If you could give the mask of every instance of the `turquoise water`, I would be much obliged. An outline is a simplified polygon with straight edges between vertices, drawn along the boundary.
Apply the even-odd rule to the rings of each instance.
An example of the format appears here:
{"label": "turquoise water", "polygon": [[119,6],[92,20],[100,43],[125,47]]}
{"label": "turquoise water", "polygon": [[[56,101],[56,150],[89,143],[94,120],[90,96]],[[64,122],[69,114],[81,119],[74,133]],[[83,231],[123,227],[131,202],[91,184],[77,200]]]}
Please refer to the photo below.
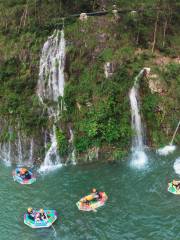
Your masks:
{"label": "turquoise water", "polygon": [[[45,176],[39,176],[35,184],[28,186],[23,186],[13,181],[11,173],[13,168],[1,165],[0,198],[1,213],[0,234],[0,240],[39,240],[43,239],[48,240],[52,239],[71,240],[134,240],[171,240],[180,240],[179,224],[180,220],[179,210],[180,202],[180,196],[176,196],[167,192],[167,182],[173,178],[178,178],[173,169],[173,164],[180,152],[177,151],[167,157],[160,157],[153,153],[148,153],[148,166],[144,169],[135,169],[130,166],[129,161],[123,161],[116,164],[94,164],[83,166],[78,166],[64,167]],[[29,205],[38,208],[56,209],[59,214],[58,219],[54,225],[54,228],[44,229],[32,229],[23,224],[23,215]],[[89,192],[93,186],[106,192],[109,198],[105,206],[99,209],[96,213],[92,212],[82,212],[78,210],[75,204],[81,197]]]}

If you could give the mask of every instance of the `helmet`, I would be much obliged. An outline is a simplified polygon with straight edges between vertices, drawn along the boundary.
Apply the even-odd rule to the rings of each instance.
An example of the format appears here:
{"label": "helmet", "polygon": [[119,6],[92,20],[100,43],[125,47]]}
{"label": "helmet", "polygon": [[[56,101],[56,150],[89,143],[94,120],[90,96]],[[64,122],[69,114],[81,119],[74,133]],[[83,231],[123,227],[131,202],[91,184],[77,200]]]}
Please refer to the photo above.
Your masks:
{"label": "helmet", "polygon": [[30,213],[31,211],[32,213],[32,209],[33,210],[30,206],[27,211]]}
{"label": "helmet", "polygon": [[97,191],[94,187],[92,190],[93,194],[94,193]]}
{"label": "helmet", "polygon": [[44,210],[42,209],[40,209],[40,213],[44,213]]}

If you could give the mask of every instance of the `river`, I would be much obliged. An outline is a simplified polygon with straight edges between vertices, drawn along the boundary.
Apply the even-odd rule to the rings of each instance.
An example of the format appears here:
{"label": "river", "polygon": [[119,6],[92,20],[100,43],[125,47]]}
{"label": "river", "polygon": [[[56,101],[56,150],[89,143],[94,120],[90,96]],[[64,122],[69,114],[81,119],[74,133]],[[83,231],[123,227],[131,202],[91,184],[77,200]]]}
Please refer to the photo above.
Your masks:
{"label": "river", "polygon": [[[143,169],[138,169],[131,167],[130,161],[123,161],[113,164],[94,164],[79,166],[73,166],[63,167],[46,175],[39,175],[35,184],[28,186],[23,186],[14,182],[11,174],[13,167],[8,167],[2,164],[1,165],[0,198],[1,213],[0,236],[0,240],[48,240],[52,239],[71,240],[146,240],[176,240],[180,239],[179,223],[180,219],[179,211],[180,201],[180,197],[171,194],[167,192],[167,185],[168,181],[174,178],[178,179],[178,175],[175,174],[173,167],[174,160],[179,157],[180,151],[178,150],[166,157],[160,156],[152,152],[147,153],[148,157],[148,165]],[[59,215],[58,219],[53,226],[55,228],[43,229],[32,229],[23,224],[23,215],[29,205],[37,208],[56,209]],[[106,192],[109,198],[106,204],[96,212],[82,212],[78,210],[75,203],[84,195],[88,193],[93,187]]]}

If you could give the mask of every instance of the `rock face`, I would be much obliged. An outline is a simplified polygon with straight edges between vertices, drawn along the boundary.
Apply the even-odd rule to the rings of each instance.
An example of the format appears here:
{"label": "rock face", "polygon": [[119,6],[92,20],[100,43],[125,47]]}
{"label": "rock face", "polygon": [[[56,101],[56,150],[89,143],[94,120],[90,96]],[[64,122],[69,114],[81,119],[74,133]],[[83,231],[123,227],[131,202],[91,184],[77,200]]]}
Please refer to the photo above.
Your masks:
{"label": "rock face", "polygon": [[165,84],[161,84],[163,83],[159,80],[157,75],[156,74],[152,74],[151,76],[150,74],[149,81],[149,87],[151,91],[151,93],[158,93],[162,95],[166,92],[166,89],[164,85]]}

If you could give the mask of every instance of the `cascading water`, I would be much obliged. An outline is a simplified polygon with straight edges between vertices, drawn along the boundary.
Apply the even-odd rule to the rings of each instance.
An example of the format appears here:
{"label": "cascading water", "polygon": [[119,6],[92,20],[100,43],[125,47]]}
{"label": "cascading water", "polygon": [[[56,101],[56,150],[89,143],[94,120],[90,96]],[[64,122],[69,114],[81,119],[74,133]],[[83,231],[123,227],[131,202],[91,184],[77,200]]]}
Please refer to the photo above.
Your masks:
{"label": "cascading water", "polygon": [[18,147],[17,145],[18,149],[18,159],[19,163],[22,163],[23,159],[22,148],[21,137],[19,131],[18,134]]}
{"label": "cascading water", "polygon": [[[65,44],[64,31],[55,30],[52,36],[50,36],[43,46],[40,62],[39,78],[38,83],[37,90],[37,94],[43,106],[47,108],[49,119],[53,119],[53,129],[50,135],[50,139],[51,143],[50,147],[46,153],[44,160],[40,168],[40,171],[47,171],[52,170],[62,165],[59,157],[57,148],[56,129],[55,124],[58,118],[60,111],[58,103],[59,98],[64,96],[64,77],[65,55]],[[54,107],[48,106],[43,101],[48,99],[56,103],[52,106]],[[62,111],[62,106],[61,109]],[[47,142],[46,145],[47,147]]]}
{"label": "cascading water", "polygon": [[10,141],[7,143],[2,143],[0,146],[0,151],[1,149],[0,154],[0,159],[4,162],[6,166],[11,166],[11,143]]}
{"label": "cascading water", "polygon": [[32,138],[30,139],[26,137],[23,137],[22,133],[18,130],[17,135],[17,136],[15,139],[14,137],[16,134],[15,130],[13,130],[10,126],[9,128],[9,140],[0,144],[0,160],[1,160],[6,164],[4,165],[9,166],[13,163],[20,165],[32,166],[33,165],[34,145],[34,139]]}
{"label": "cascading water", "polygon": [[74,144],[74,135],[72,129],[71,128],[69,129],[70,135],[69,143],[72,145],[72,150],[70,156],[70,162],[74,165],[76,165],[76,156]]}
{"label": "cascading water", "polygon": [[138,81],[145,75],[149,74],[150,70],[150,68],[143,68],[137,76],[136,76],[135,80],[134,85],[130,91],[129,95],[131,108],[131,123],[134,134],[132,142],[132,160],[131,165],[136,167],[139,168],[143,167],[147,162],[147,157],[144,151],[143,134],[143,129],[141,121],[140,111],[139,98],[139,86]]}
{"label": "cascading water", "polygon": [[29,163],[31,164],[33,161],[34,145],[34,142],[33,137],[30,142],[30,146],[29,155]]}
{"label": "cascading water", "polygon": [[174,152],[174,151],[176,148],[175,144],[174,146],[173,143],[174,139],[178,130],[180,125],[180,121],[179,121],[174,133],[171,141],[170,141],[169,145],[167,145],[164,147],[157,150],[157,153],[160,155],[166,156],[167,155],[173,152]]}
{"label": "cascading water", "polygon": [[53,170],[57,168],[62,166],[61,161],[60,163],[60,158],[57,151],[57,144],[56,135],[55,130],[56,132],[55,126],[54,124],[53,129],[53,134],[50,135],[51,141],[51,145],[47,152],[46,153],[43,164],[41,166],[39,171],[41,172],[45,172],[51,170]]}
{"label": "cascading water", "polygon": [[40,66],[39,75],[38,88],[37,92],[40,99],[42,102],[44,99],[48,99],[53,100],[57,102],[59,96],[63,96],[64,94],[64,74],[65,52],[65,44],[64,31],[55,30],[52,36],[50,36],[43,46],[42,53],[40,61]]}

